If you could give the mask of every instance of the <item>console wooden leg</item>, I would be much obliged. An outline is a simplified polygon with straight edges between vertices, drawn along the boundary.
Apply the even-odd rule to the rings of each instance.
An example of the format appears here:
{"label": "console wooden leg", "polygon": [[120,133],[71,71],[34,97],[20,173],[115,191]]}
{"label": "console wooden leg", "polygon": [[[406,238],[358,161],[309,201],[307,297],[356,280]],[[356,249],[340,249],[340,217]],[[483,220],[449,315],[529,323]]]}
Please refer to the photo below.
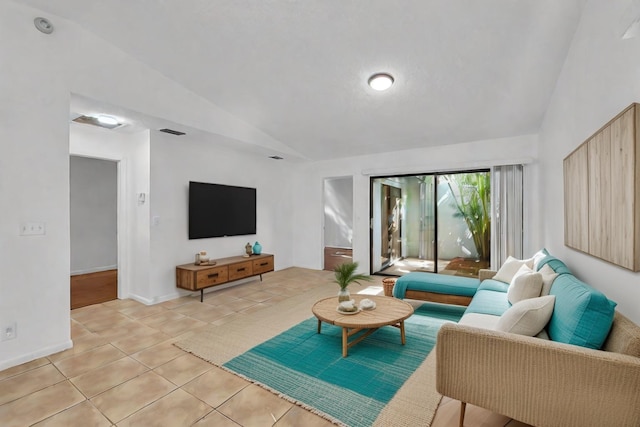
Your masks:
{"label": "console wooden leg", "polygon": [[460,416],[459,427],[463,427],[464,423],[464,419],[466,406],[466,402],[461,402]]}

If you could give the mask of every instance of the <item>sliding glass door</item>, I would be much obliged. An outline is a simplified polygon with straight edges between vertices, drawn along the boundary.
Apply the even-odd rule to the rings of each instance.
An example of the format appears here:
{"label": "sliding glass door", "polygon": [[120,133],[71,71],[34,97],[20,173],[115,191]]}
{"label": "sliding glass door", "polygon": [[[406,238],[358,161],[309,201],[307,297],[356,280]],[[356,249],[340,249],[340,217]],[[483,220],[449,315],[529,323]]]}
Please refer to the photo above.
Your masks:
{"label": "sliding glass door", "polygon": [[491,226],[490,173],[486,171],[467,172],[437,175],[439,196],[437,207],[438,224],[439,259],[446,262],[440,272],[447,274],[477,277],[479,269],[488,267],[490,263],[491,233]]}
{"label": "sliding glass door", "polygon": [[371,272],[379,274],[399,276],[414,271],[471,276],[477,276],[478,268],[485,268],[489,265],[491,244],[490,175],[488,170],[440,173],[371,178]]}

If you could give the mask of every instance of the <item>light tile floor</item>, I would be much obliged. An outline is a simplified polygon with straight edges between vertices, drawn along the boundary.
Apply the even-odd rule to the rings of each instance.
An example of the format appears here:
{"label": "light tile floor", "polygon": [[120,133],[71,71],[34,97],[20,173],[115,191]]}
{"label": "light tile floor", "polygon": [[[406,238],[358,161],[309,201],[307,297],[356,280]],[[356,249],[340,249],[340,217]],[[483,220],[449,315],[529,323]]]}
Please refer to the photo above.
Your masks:
{"label": "light tile floor", "polygon": [[[206,427],[270,426],[287,427],[292,426],[329,427],[331,423],[263,389],[179,349],[173,343],[209,324],[220,324],[272,305],[316,286],[330,286],[331,273],[297,268],[292,268],[264,275],[264,282],[257,280],[205,294],[204,304],[199,302],[199,295],[187,296],[152,306],[147,306],[132,300],[116,300],[71,311],[71,330],[74,347],[0,372],[0,425],[4,427],[20,426],[191,426]],[[506,417],[469,405],[464,426],[503,427],[519,427],[524,425]],[[444,397],[432,427],[458,426],[459,402]],[[366,291],[382,294],[381,276]]]}

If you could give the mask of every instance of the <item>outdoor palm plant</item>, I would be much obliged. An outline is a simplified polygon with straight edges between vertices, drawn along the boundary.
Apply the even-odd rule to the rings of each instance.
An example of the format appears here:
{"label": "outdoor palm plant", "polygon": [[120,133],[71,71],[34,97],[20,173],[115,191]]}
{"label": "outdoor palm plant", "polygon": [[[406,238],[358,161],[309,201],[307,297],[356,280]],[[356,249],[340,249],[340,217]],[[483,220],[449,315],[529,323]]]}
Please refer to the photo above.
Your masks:
{"label": "outdoor palm plant", "polygon": [[[491,225],[490,202],[490,172],[483,172],[481,173],[467,173],[448,175],[444,176],[449,186],[457,211],[457,215],[464,219],[472,235],[473,240],[477,250],[479,259],[486,260],[490,259],[490,246]],[[453,191],[455,186],[458,191]]]}

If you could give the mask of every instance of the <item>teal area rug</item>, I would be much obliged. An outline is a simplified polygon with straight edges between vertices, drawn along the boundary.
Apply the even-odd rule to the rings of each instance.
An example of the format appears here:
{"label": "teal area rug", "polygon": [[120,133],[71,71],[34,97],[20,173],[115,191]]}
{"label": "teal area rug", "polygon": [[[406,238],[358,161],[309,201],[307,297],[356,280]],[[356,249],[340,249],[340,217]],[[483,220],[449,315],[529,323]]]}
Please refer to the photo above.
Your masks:
{"label": "teal area rug", "polygon": [[342,424],[355,427],[372,425],[380,412],[433,349],[440,326],[447,321],[457,322],[463,314],[465,307],[425,303],[415,310],[415,314],[405,321],[406,345],[401,345],[399,328],[383,327],[350,349],[348,357],[343,359],[341,349],[341,328],[322,323],[322,334],[317,334],[317,318],[310,318],[224,364],[225,368],[272,390],[305,407]]}

